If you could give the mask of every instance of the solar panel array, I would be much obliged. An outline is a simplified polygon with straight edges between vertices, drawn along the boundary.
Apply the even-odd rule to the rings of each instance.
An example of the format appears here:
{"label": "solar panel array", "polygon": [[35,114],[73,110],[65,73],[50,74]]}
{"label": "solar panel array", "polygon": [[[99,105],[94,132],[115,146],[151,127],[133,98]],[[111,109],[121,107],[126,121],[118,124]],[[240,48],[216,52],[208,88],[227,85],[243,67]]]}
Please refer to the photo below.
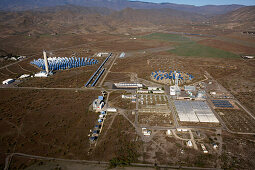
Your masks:
{"label": "solar panel array", "polygon": [[171,79],[175,80],[176,77],[175,76],[176,73],[179,73],[179,77],[177,77],[181,80],[185,79],[183,78],[189,78],[187,79],[191,80],[195,77],[194,76],[190,74],[177,71],[172,71],[168,72],[162,71],[159,70],[158,72],[156,71],[151,73],[151,76],[155,79],[157,80],[162,79],[160,80],[165,79]]}
{"label": "solar panel array", "polygon": [[[96,64],[99,62],[96,59],[84,58],[70,57],[72,58],[62,57],[50,57],[48,58],[49,70],[62,70],[74,68],[84,66]],[[29,63],[33,64],[42,69],[45,70],[45,64],[44,59],[40,58],[38,60],[34,60]]]}
{"label": "solar panel array", "polygon": [[177,101],[173,102],[175,103],[176,110],[178,114],[180,121],[189,122],[206,122],[217,123],[219,122],[212,111],[208,105],[205,101]]}
{"label": "solar panel array", "polygon": [[176,73],[180,74],[178,76],[178,83],[181,84],[186,83],[184,82],[191,81],[194,77],[194,76],[188,73],[187,73],[176,71],[165,72],[165,71],[156,71],[151,73],[151,78],[155,81],[157,81],[165,83],[174,84],[175,79],[177,79],[176,74]]}
{"label": "solar panel array", "polygon": [[230,108],[231,108],[235,107],[227,100],[212,100],[212,102],[216,108],[217,107]]}

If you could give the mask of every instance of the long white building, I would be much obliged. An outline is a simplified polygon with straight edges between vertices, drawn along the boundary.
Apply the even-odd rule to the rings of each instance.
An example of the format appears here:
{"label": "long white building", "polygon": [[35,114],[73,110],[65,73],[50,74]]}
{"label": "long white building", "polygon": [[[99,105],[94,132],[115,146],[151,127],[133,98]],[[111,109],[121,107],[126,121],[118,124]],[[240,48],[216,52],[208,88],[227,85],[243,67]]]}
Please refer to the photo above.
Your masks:
{"label": "long white building", "polygon": [[143,84],[133,83],[114,83],[114,86],[117,88],[142,88],[143,86]]}

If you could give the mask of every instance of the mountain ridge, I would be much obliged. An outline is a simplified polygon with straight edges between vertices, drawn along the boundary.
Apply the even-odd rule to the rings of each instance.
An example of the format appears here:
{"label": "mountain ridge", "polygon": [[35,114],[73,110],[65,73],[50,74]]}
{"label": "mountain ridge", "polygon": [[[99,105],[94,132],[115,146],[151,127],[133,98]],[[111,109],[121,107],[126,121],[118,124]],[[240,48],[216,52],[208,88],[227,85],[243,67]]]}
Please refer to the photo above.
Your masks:
{"label": "mountain ridge", "polygon": [[191,12],[206,15],[213,15],[222,14],[244,7],[243,5],[231,4],[233,5],[213,5],[199,6],[179,4],[169,3],[156,3],[136,1],[122,0],[35,0],[21,0],[23,1],[17,0],[1,0],[0,3],[0,10],[9,11],[20,11],[27,10],[44,7],[52,7],[62,5],[73,5],[89,7],[105,7],[114,10],[122,10],[126,8],[143,9],[155,9],[168,8],[176,10],[179,10],[187,12]]}

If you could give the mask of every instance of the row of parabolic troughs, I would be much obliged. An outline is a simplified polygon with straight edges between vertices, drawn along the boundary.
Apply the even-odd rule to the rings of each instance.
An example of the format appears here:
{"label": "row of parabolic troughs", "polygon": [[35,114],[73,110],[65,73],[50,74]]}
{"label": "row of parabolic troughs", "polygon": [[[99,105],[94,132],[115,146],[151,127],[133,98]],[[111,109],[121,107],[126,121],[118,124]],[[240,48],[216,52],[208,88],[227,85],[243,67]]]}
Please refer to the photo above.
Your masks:
{"label": "row of parabolic troughs", "polygon": [[[62,70],[74,68],[84,66],[96,64],[98,63],[98,60],[89,58],[85,58],[69,57],[71,58],[63,57],[49,57],[48,60],[49,70],[53,70],[51,71],[58,70]],[[30,63],[33,64],[42,69],[45,70],[45,64],[44,59],[40,58],[39,59],[31,61]]]}

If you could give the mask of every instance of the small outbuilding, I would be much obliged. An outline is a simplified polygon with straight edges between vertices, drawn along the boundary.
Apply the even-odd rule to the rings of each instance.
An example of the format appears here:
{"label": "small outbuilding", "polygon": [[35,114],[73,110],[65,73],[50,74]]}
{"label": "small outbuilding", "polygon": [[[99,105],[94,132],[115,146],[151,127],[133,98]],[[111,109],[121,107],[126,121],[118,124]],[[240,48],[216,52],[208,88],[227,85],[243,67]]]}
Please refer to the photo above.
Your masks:
{"label": "small outbuilding", "polygon": [[13,83],[15,80],[13,79],[9,79],[5,80],[1,83],[5,85]]}

